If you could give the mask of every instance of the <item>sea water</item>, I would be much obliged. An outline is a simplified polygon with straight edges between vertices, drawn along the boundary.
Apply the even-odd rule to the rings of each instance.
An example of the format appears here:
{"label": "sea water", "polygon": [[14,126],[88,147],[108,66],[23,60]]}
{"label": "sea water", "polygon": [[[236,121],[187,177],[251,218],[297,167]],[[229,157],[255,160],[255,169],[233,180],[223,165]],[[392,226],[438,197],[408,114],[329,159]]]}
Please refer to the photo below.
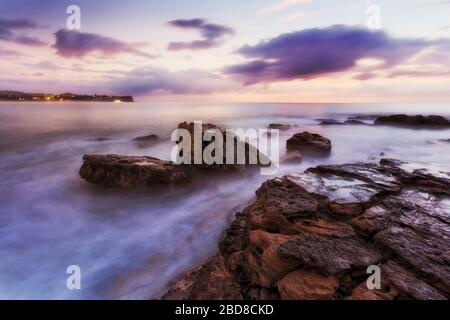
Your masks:
{"label": "sea water", "polygon": [[[334,164],[363,161],[377,161],[383,157],[440,165],[450,165],[450,143],[441,140],[450,138],[450,130],[409,129],[392,127],[355,125],[319,126],[317,118],[343,120],[356,115],[371,123],[376,115],[397,113],[418,114],[439,114],[450,118],[450,105],[368,105],[346,104],[275,104],[183,103],[142,102],[126,104],[92,103],[16,103],[0,102],[0,299],[135,299],[157,298],[163,294],[170,283],[217,252],[219,240],[233,218],[233,212],[253,198],[255,190],[269,177],[260,175],[259,171],[233,176],[210,174],[199,177],[190,185],[161,190],[130,190],[110,189],[88,184],[78,176],[83,154],[102,154],[147,155],[169,160],[173,144],[169,136],[179,122],[200,120],[217,124],[227,128],[266,128],[269,123],[291,124],[291,129],[281,132],[280,155],[285,155],[285,141],[295,133],[307,130],[324,135],[332,141],[332,151],[328,158],[304,158],[300,163],[282,164],[278,175],[302,171],[309,167],[327,163]],[[81,268],[81,290],[70,290],[66,287],[67,269],[72,264]],[[133,141],[135,137],[157,133],[159,142],[149,144]]]}

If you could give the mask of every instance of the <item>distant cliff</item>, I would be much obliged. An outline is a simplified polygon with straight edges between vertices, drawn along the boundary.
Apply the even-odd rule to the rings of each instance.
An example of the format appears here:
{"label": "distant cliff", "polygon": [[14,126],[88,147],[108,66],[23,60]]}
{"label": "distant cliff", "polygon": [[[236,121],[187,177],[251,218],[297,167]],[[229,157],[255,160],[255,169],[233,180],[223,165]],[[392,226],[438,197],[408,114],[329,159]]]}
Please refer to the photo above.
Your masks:
{"label": "distant cliff", "polygon": [[82,95],[70,93],[57,94],[35,93],[29,93],[13,91],[0,91],[0,101],[66,101],[75,101],[98,102],[134,102],[133,96],[120,96],[98,95]]}

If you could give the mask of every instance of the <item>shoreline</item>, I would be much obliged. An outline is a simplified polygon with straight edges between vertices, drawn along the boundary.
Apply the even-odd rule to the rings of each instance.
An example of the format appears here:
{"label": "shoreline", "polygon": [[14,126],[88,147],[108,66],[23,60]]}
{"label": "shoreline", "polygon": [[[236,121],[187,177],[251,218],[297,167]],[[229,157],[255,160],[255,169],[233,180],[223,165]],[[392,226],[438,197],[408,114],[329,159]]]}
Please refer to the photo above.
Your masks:
{"label": "shoreline", "polygon": [[[57,113],[50,110],[74,110],[78,108],[56,108],[42,104],[37,110],[49,110],[48,117],[50,125],[38,129],[45,132],[64,127],[47,146],[37,135],[35,139],[19,139],[14,149],[26,144],[36,146],[26,155],[6,156],[3,163],[14,173],[5,177],[7,183],[13,186],[6,193],[11,200],[5,203],[4,207],[17,214],[28,213],[38,216],[44,214],[40,208],[44,206],[51,208],[64,203],[72,205],[67,217],[83,217],[79,222],[86,231],[78,236],[70,229],[58,235],[60,241],[69,241],[65,247],[50,250],[55,256],[52,262],[58,263],[68,249],[72,250],[78,241],[84,241],[94,249],[99,247],[93,240],[93,228],[98,227],[95,217],[104,217],[104,230],[97,236],[107,243],[113,243],[119,238],[123,238],[123,245],[110,247],[111,253],[105,253],[104,265],[117,273],[111,276],[98,273],[107,289],[119,277],[125,281],[126,289],[132,289],[136,285],[141,291],[129,295],[138,299],[145,299],[147,292],[154,300],[166,292],[157,287],[170,283],[181,274],[198,266],[214,254],[219,238],[231,224],[231,210],[227,205],[241,203],[239,195],[245,190],[245,199],[250,198],[267,178],[252,174],[231,176],[224,181],[213,172],[203,173],[195,170],[193,183],[184,187],[192,193],[179,192],[171,199],[171,193],[165,193],[165,201],[152,201],[158,199],[152,190],[135,189],[126,191],[107,189],[87,184],[74,174],[80,167],[80,154],[97,154],[150,155],[167,160],[165,156],[171,147],[168,137],[170,132],[180,120],[169,117],[162,118],[164,125],[156,125],[144,117],[150,108],[143,108],[127,120],[125,127],[120,111],[109,118],[103,118],[101,105],[81,107],[83,118],[94,120],[97,114],[106,128],[118,127],[113,131],[98,130],[95,121],[79,129],[79,122],[59,122],[62,115],[65,119],[73,113]],[[448,163],[447,142],[449,131],[424,130],[416,131],[405,128],[359,125],[347,125],[321,126],[319,120],[333,118],[341,122],[349,118],[348,114],[322,116],[313,114],[299,120],[286,118],[284,111],[275,116],[262,114],[256,121],[235,118],[225,123],[217,122],[229,127],[238,126],[243,121],[254,126],[266,127],[271,126],[281,128],[282,144],[281,156],[285,156],[284,140],[304,130],[322,134],[331,139],[333,146],[331,155],[323,159],[293,157],[291,162],[282,165],[282,175],[291,172],[301,172],[305,169],[321,164],[351,163],[351,161],[371,162],[386,157],[421,162],[427,164]],[[15,194],[22,194],[29,182],[40,186],[49,178],[55,182],[42,187],[56,195],[16,204]],[[123,260],[124,268],[120,272],[114,268],[114,258],[128,255],[127,245],[140,252],[130,261]],[[10,229],[11,235],[19,237],[23,246],[35,246],[28,242],[25,226],[17,224],[18,231]],[[136,281],[135,267],[141,269],[132,262],[146,260],[152,258],[139,275],[143,275],[142,282],[127,283],[133,276]],[[102,292],[91,291],[93,282],[85,282],[86,289],[80,298],[105,297]],[[98,264],[97,257],[76,257],[79,264],[91,263]],[[13,122],[10,132],[15,132],[18,124],[28,124],[28,117],[23,116],[23,122]],[[43,242],[41,249],[36,248],[36,256],[42,255],[51,243]],[[47,229],[39,219],[35,226],[45,234]],[[45,277],[53,265],[49,265],[47,270],[43,269],[35,275]],[[2,108],[9,117],[15,116],[14,108]],[[127,239],[126,234],[140,235],[141,240]],[[48,210],[47,214],[61,217],[61,213],[54,210]],[[67,293],[55,291],[50,297],[60,297]],[[35,130],[22,130],[21,133],[36,134]],[[164,245],[157,243],[161,237],[167,237]],[[10,256],[13,262],[16,253],[11,249]],[[21,165],[31,167],[22,173]],[[116,220],[104,215],[107,210]],[[27,189],[31,198],[37,193]],[[52,228],[65,229],[56,223]],[[208,181],[208,186],[203,185],[203,178]],[[219,260],[218,271],[223,270]],[[15,264],[5,262],[6,267]],[[110,298],[126,298],[119,295]],[[71,133],[72,128],[76,128],[77,132]],[[153,140],[153,134],[159,135]],[[389,136],[394,139],[382,139]]]}
{"label": "shoreline", "polygon": [[[391,300],[396,299],[445,300],[450,297],[450,256],[446,256],[446,241],[450,236],[450,218],[445,214],[449,209],[445,201],[450,195],[450,172],[447,178],[416,165],[383,158],[379,165],[361,163],[335,166],[320,166],[306,170],[304,174],[316,178],[315,182],[300,175],[295,177],[287,176],[266,181],[256,192],[257,199],[236,216],[220,243],[219,253],[186,274],[160,297],[164,300],[197,300],[336,299]],[[326,179],[338,178],[335,184],[342,186],[343,181],[352,181],[349,186],[358,199],[334,199],[333,191],[328,191],[320,186]],[[374,265],[380,267],[383,276],[381,290],[369,290],[366,286],[367,268]],[[364,188],[358,186],[362,180]],[[426,192],[430,198],[421,194]],[[435,255],[442,256],[439,261]]]}
{"label": "shoreline", "polygon": [[[442,300],[450,298],[450,271],[446,271],[450,258],[444,255],[439,262],[434,256],[445,252],[446,244],[442,239],[450,239],[450,217],[445,216],[450,210],[448,202],[450,194],[450,169],[437,168],[434,164],[409,163],[381,157],[380,162],[362,162],[339,165],[321,165],[308,168],[303,172],[266,180],[256,191],[256,199],[237,214],[219,245],[219,253],[186,274],[182,279],[171,286],[161,299],[174,300],[240,300],[367,299],[371,300],[424,299]],[[142,187],[153,188],[157,185],[171,185],[175,181],[189,182],[196,179],[199,169],[215,175],[223,170],[222,166],[204,164],[181,167],[160,159],[112,155],[84,155],[80,176],[90,183],[111,187]],[[296,133],[286,141],[287,152],[301,150],[300,159],[304,156],[328,156],[333,147],[331,141],[323,136],[305,131]],[[375,118],[375,125],[403,125],[407,127],[449,127],[448,119],[440,116],[418,116],[393,115]],[[371,291],[366,284],[368,270],[383,269],[383,279],[377,291]],[[368,125],[356,119],[350,123],[318,119],[321,125]],[[283,130],[297,129],[290,125],[272,122],[268,127]],[[195,124],[183,122],[178,125],[192,133]],[[211,128],[222,129],[209,122],[204,130]],[[195,143],[190,151],[195,153]]]}

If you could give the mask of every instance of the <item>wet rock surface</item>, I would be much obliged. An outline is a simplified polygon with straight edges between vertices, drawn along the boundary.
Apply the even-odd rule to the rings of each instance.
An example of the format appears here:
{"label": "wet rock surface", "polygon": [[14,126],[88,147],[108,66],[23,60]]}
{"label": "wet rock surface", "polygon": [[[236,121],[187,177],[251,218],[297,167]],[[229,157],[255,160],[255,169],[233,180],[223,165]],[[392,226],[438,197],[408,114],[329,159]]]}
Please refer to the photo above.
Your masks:
{"label": "wet rock surface", "polygon": [[102,142],[109,141],[112,139],[105,137],[98,137],[94,139],[91,141]]}
{"label": "wet rock surface", "polygon": [[344,124],[349,125],[368,125],[368,124],[360,120],[356,119],[349,119],[345,121],[344,120]]}
{"label": "wet rock surface", "polygon": [[214,257],[196,269],[191,272],[182,280],[173,287],[170,290],[162,299],[183,300],[191,299],[196,300],[238,300],[243,298],[240,291],[240,287],[239,283],[235,281],[231,273],[225,268],[223,260],[221,257]]}
{"label": "wet rock surface", "polygon": [[81,177],[90,183],[97,184],[109,187],[130,187],[162,185],[169,185],[175,183],[179,183],[188,181],[189,177],[185,169],[170,162],[151,157],[137,156],[112,155],[87,155],[83,156],[83,163],[80,169],[79,173]]}
{"label": "wet rock surface", "polygon": [[325,126],[338,125],[368,125],[368,123],[366,123],[363,121],[356,119],[350,118],[342,122],[334,119],[319,119],[319,125]]}
{"label": "wet rock surface", "polygon": [[421,115],[411,116],[403,114],[396,114],[398,115],[381,116],[376,119],[374,123],[376,125],[392,125],[412,127],[450,127],[450,121],[444,117],[435,115],[425,116]]}
{"label": "wet rock surface", "polygon": [[327,126],[330,125],[344,125],[344,122],[339,121],[334,119],[319,119],[320,121],[319,125]]}
{"label": "wet rock surface", "polygon": [[142,136],[134,138],[133,140],[139,142],[153,142],[158,140],[158,136],[155,134],[149,134],[151,135]]}
{"label": "wet rock surface", "polygon": [[[198,169],[220,171],[232,171],[241,170],[248,167],[263,166],[270,165],[270,159],[263,154],[255,147],[248,143],[243,141],[233,134],[234,144],[234,149],[232,152],[234,159],[233,164],[226,164],[227,145],[226,141],[227,135],[227,131],[214,124],[208,123],[202,123],[201,134],[203,135],[207,131],[217,131],[221,133],[223,137],[223,158],[220,163],[215,163],[211,164],[205,163],[204,158],[201,164],[194,163],[195,155],[195,123],[182,122],[178,125],[178,129],[185,129],[191,134],[191,156],[192,166],[194,166]],[[244,154],[244,164],[240,164],[238,160],[238,150],[243,150]],[[211,142],[203,141],[202,142],[201,150],[204,151]],[[252,161],[254,156],[254,161]]]}
{"label": "wet rock surface", "polygon": [[[448,191],[450,187],[449,170],[439,166],[427,166],[385,159],[378,163],[362,163],[310,168],[305,173],[291,175],[266,181],[256,192],[256,198],[250,205],[237,215],[220,244],[220,251],[217,256],[186,276],[165,295],[164,299],[197,299],[233,298],[254,299],[348,299],[355,300],[430,299],[437,300],[450,298],[450,198]],[[370,290],[366,284],[368,277],[367,268],[374,265],[379,266],[381,271],[381,289]],[[225,275],[219,282],[214,278],[217,274]],[[180,296],[179,288],[189,287]],[[207,272],[197,276],[198,271]],[[213,269],[210,262],[215,260]]]}
{"label": "wet rock surface", "polygon": [[281,162],[286,163],[292,163],[299,162],[303,159],[303,155],[298,151],[290,151],[292,152],[288,152],[281,160]]}
{"label": "wet rock surface", "polygon": [[[226,131],[217,126],[209,123],[203,124],[201,132],[201,152],[212,143],[203,141],[203,134],[208,130],[218,130],[224,136],[223,147],[223,158],[221,163],[216,163],[208,164],[204,162],[197,164],[194,163],[195,144],[194,123],[183,122],[179,124],[178,128],[187,130],[191,136],[191,163],[177,165],[173,162],[161,160],[153,157],[145,156],[131,156],[110,154],[108,155],[83,155],[83,163],[78,173],[82,178],[90,183],[110,187],[137,187],[144,186],[148,187],[156,185],[170,185],[177,183],[189,181],[194,174],[200,170],[212,170],[225,172],[242,170],[246,168],[253,167],[270,166],[271,162],[270,159],[258,151],[258,149],[246,142],[241,141],[238,136],[232,136],[234,140],[233,160],[235,164],[227,164],[226,153],[227,155]],[[159,139],[155,134],[136,138],[133,140],[145,147],[147,143],[153,143]],[[237,156],[240,152],[244,155],[245,160],[243,164],[239,163]],[[238,151],[239,148],[244,151]]]}
{"label": "wet rock surface", "polygon": [[291,125],[285,124],[276,123],[273,123],[269,124],[268,128],[271,129],[285,130],[289,130],[291,127]]}
{"label": "wet rock surface", "polygon": [[307,153],[329,153],[331,150],[331,142],[329,139],[322,136],[321,135],[308,132],[304,132],[300,133],[297,133],[287,140],[286,145],[287,149],[290,151],[294,150],[298,150]]}

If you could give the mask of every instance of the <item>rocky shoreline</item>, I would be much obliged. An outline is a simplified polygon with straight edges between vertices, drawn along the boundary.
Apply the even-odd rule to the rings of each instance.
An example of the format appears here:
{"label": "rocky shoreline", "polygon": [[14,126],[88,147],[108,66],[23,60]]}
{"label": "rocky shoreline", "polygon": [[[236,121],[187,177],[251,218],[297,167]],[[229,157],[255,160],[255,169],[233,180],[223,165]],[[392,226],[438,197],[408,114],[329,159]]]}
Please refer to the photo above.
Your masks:
{"label": "rocky shoreline", "polygon": [[[219,246],[219,253],[186,275],[171,287],[161,299],[353,299],[374,300],[413,299],[449,299],[450,293],[450,173],[443,169],[385,159],[378,163],[366,163],[320,166],[308,169],[305,173],[285,176],[267,181],[256,192],[256,198],[250,205],[237,215]],[[368,267],[373,265],[380,266],[382,289],[369,290],[366,285]]]}
{"label": "rocky shoreline", "polygon": [[170,185],[176,183],[188,182],[190,178],[189,172],[184,167],[178,166],[170,162],[147,156],[129,156],[109,154],[110,155],[83,155],[83,163],[79,171],[80,176],[88,182],[93,184],[97,184],[109,187],[138,187],[142,186],[149,187],[157,185]]}
{"label": "rocky shoreline", "polygon": [[394,114],[395,115],[379,116],[373,116],[351,117],[344,121],[339,121],[335,119],[316,119],[319,121],[319,125],[325,126],[340,125],[369,125],[392,126],[416,129],[426,128],[427,129],[435,129],[450,128],[450,120],[449,120],[442,116],[436,115],[428,115],[430,116],[418,115]]}
{"label": "rocky shoreline", "polygon": [[[270,159],[263,154],[256,148],[247,142],[240,140],[238,136],[233,136],[234,141],[233,148],[233,154],[236,160],[237,148],[242,148],[244,151],[245,164],[239,164],[235,160],[234,164],[226,164],[227,145],[223,143],[223,158],[220,164],[208,164],[203,161],[197,165],[196,163],[178,165],[173,162],[147,156],[133,156],[112,154],[102,155],[83,155],[83,163],[78,174],[85,180],[90,183],[100,185],[107,187],[120,187],[124,188],[137,187],[157,187],[163,185],[172,185],[175,183],[183,183],[190,182],[197,172],[238,172],[247,169],[266,166],[270,166]],[[178,125],[178,129],[184,129],[189,132],[192,140],[190,146],[191,159],[195,158],[194,123],[183,122]],[[218,130],[225,136],[225,130],[213,124],[208,123],[202,126],[202,135],[208,130]],[[159,138],[152,133],[151,135],[135,138],[134,141],[143,142],[154,142]],[[201,141],[201,150],[203,151],[208,147],[208,143]],[[251,154],[255,155],[256,159],[254,165],[250,161]],[[312,141],[303,141],[304,146],[315,142],[313,138]],[[296,158],[302,157],[297,153]],[[317,140],[318,135],[314,135]]]}
{"label": "rocky shoreline", "polygon": [[[255,200],[238,213],[219,245],[219,253],[172,284],[162,299],[190,300],[241,299],[338,299],[389,300],[398,299],[441,300],[450,298],[450,168],[433,165],[415,164],[384,158],[378,163],[359,163],[339,165],[323,165],[310,168],[305,171],[266,181],[256,192]],[[151,187],[189,182],[201,171],[209,173],[215,172],[240,171],[248,166],[230,166],[214,164],[179,165],[152,157],[111,155],[84,155],[80,176],[88,182],[109,187]],[[303,155],[328,155],[332,148],[331,140],[320,135],[304,131],[296,133],[286,142],[287,154],[282,162],[301,161]],[[428,125],[435,121],[445,125],[440,117],[406,117],[395,115],[384,119],[376,118],[375,124],[405,122],[411,125]],[[367,287],[368,269],[375,266],[381,270],[381,288],[372,290]],[[177,127],[193,133],[194,123],[182,122]],[[208,123],[202,130],[214,129],[224,132],[220,127]],[[243,143],[247,159],[251,146],[244,142],[238,142]],[[270,127],[287,128],[284,124],[271,124]],[[324,126],[337,123],[321,121]],[[361,124],[347,121],[342,124]]]}

